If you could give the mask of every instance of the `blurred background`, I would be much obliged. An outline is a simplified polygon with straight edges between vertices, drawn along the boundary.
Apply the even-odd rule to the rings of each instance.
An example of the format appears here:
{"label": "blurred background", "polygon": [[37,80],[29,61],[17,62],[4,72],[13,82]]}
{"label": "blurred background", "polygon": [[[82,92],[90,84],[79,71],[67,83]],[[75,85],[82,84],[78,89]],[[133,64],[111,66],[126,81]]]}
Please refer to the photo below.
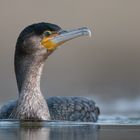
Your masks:
{"label": "blurred background", "polygon": [[57,24],[65,29],[71,29],[84,26],[89,27],[92,31],[92,38],[85,37],[79,38],[66,43],[51,55],[48,59],[45,66],[42,77],[41,86],[42,91],[45,96],[86,96],[94,99],[97,104],[101,109],[102,114],[108,113],[117,114],[140,114],[140,0],[88,0],[84,1],[78,0],[58,0],[60,1],[52,0],[26,0],[22,1],[16,0],[12,1],[6,0],[2,0],[0,3],[0,91],[0,105],[12,99],[17,99],[18,95],[14,71],[14,53],[16,41],[17,38],[22,29],[28,25],[39,22],[49,22]]}

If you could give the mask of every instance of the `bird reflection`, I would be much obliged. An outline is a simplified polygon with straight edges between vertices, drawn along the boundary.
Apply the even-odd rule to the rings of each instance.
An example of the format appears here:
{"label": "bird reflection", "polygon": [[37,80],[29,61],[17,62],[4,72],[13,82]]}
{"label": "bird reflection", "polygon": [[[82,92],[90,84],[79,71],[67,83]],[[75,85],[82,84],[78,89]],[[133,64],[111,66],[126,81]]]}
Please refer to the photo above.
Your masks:
{"label": "bird reflection", "polygon": [[46,128],[21,128],[19,132],[19,139],[22,140],[49,140],[50,129]]}
{"label": "bird reflection", "polygon": [[67,124],[62,125],[58,125],[55,123],[52,125],[45,123],[40,123],[34,124],[34,122],[30,123],[23,123],[25,124],[20,123],[19,126],[14,127],[14,126],[9,127],[5,128],[4,127],[0,128],[0,135],[2,139],[6,139],[10,137],[10,140],[92,140],[98,140],[99,129],[98,129],[99,127],[95,125],[65,125]]}

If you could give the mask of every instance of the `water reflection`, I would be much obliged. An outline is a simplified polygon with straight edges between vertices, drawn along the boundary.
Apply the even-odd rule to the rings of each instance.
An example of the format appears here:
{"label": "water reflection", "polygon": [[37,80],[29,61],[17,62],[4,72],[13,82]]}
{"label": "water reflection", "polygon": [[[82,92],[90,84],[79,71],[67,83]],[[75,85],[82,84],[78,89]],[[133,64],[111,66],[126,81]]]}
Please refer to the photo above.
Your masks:
{"label": "water reflection", "polygon": [[75,125],[58,125],[52,124],[54,125],[47,125],[46,123],[44,127],[43,125],[45,124],[39,124],[39,122],[36,126],[33,122],[29,124],[22,124],[20,123],[18,127],[18,125],[9,127],[4,127],[0,128],[0,136],[2,140],[6,140],[10,138],[10,140],[92,140],[98,140],[98,127],[93,125],[79,125],[81,126]]}
{"label": "water reflection", "polygon": [[51,130],[50,133],[50,137],[49,135],[50,140],[92,140],[90,139],[94,140],[98,140],[98,129],[92,126],[73,126],[71,127],[67,127],[53,128],[49,129]]}
{"label": "water reflection", "polygon": [[47,128],[21,128],[19,132],[18,133],[19,136],[17,136],[17,139],[22,140],[49,140],[49,138],[50,130]]}
{"label": "water reflection", "polygon": [[118,116],[102,116],[100,117],[98,122],[96,123],[80,122],[82,123],[76,122],[62,122],[58,121],[48,122],[49,121],[41,122],[23,122],[7,120],[0,120],[0,140],[52,140],[110,140],[114,140],[135,139],[139,140],[140,138],[140,119],[139,115],[138,115],[134,117]]}

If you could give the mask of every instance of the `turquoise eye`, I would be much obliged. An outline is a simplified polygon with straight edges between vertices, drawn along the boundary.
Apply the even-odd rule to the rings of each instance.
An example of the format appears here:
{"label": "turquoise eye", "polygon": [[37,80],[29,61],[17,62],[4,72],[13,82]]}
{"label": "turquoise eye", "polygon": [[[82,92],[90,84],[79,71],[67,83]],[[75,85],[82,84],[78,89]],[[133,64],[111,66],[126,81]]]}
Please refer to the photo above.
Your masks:
{"label": "turquoise eye", "polygon": [[50,31],[45,31],[44,34],[45,36],[49,36],[53,33]]}

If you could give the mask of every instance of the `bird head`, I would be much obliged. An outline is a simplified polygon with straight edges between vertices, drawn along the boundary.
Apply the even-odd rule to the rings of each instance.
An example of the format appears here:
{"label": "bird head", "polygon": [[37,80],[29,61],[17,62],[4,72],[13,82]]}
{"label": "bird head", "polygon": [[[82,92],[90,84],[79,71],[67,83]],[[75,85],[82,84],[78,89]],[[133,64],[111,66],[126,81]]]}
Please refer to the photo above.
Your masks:
{"label": "bird head", "polygon": [[43,55],[44,53],[47,57],[49,55],[61,45],[66,42],[70,40],[78,37],[87,35],[89,36],[91,35],[91,31],[86,27],[79,28],[71,30],[64,30],[60,27],[57,25],[49,23],[44,23],[44,22],[42,23],[32,24],[24,29],[19,36],[17,41],[16,50],[19,54],[20,53],[27,55],[31,55],[38,54]]}

